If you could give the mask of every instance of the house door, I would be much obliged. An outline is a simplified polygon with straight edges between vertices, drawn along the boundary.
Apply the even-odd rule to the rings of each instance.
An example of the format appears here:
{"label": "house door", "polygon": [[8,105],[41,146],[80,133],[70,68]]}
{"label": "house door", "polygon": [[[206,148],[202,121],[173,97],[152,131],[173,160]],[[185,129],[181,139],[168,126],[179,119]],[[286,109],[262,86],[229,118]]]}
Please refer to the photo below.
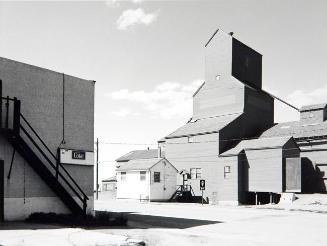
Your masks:
{"label": "house door", "polygon": [[4,220],[4,164],[3,160],[0,160],[0,222]]}

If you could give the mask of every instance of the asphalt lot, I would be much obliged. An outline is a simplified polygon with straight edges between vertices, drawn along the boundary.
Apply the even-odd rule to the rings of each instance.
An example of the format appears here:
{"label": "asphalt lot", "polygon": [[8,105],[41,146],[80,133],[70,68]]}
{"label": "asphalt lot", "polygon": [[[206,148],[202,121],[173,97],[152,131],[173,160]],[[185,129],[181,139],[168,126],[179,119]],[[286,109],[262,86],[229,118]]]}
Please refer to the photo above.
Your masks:
{"label": "asphalt lot", "polygon": [[144,241],[149,245],[251,245],[316,245],[326,245],[327,211],[327,194],[316,198],[306,197],[300,200],[305,202],[296,202],[291,205],[242,206],[234,207],[194,204],[152,203],[133,201],[100,200],[95,202],[95,210],[112,212],[116,215],[122,213],[129,218],[128,227],[120,227],[72,228],[55,225],[49,225],[31,224],[19,222],[0,223],[0,245],[31,245],[35,246],[42,245],[60,246],[77,245],[85,246],[106,245],[136,245],[136,242]]}
{"label": "asphalt lot", "polygon": [[124,229],[96,230],[105,233],[113,233],[119,235],[123,235],[143,240],[149,245],[275,245],[326,245],[325,237],[327,225],[327,216],[326,205],[311,205],[304,208],[303,205],[282,207],[277,205],[239,207],[226,207],[209,205],[191,204],[153,203],[141,203],[137,201],[97,201],[95,205],[97,210],[105,210],[115,212],[124,213],[129,219],[129,228]]}

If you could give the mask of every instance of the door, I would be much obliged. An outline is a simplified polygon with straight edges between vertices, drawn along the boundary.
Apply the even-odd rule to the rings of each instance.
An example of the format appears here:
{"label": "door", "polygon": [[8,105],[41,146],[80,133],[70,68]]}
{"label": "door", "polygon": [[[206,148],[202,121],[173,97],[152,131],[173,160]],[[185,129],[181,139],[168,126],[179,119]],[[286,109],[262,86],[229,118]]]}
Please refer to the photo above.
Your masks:
{"label": "door", "polygon": [[286,173],[285,178],[286,184],[285,191],[288,192],[301,192],[301,159],[297,157],[298,158],[286,158],[286,165],[285,169]]}
{"label": "door", "polygon": [[0,222],[4,220],[4,164],[3,160],[0,160]]}

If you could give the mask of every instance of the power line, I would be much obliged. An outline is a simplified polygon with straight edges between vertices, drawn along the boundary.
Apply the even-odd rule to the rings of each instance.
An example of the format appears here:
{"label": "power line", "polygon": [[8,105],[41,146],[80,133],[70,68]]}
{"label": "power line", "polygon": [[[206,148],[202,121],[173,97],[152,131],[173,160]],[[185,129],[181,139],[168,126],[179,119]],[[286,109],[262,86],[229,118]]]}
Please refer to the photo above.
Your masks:
{"label": "power line", "polygon": [[[247,137],[239,138],[224,139],[216,140],[206,140],[206,141],[187,143],[189,142],[179,143],[166,143],[169,144],[193,144],[204,143],[223,142],[239,141],[246,140],[265,139],[281,137],[293,137],[291,136],[295,134],[295,132],[291,132],[287,135],[268,136],[258,137],[253,137],[245,138]],[[157,144],[152,143],[140,143],[122,142],[99,142],[99,144],[118,145],[142,145],[157,146]],[[327,129],[323,127],[313,130],[301,131],[301,133],[311,132],[317,132],[322,130],[326,130]],[[208,133],[204,134],[200,134],[202,135],[206,135],[211,134],[213,133]],[[182,137],[177,137],[179,138],[186,137],[188,136],[180,136]],[[171,139],[176,139],[174,138],[168,138]],[[196,135],[194,136],[198,136],[200,135]]]}
{"label": "power line", "polygon": [[155,146],[153,145],[157,146],[157,144],[145,143],[137,143],[121,142],[99,142],[99,144],[114,145],[148,145]]}
{"label": "power line", "polygon": [[[220,156],[218,154],[208,155],[189,156],[179,157],[170,157],[166,159],[170,160],[189,159],[203,158],[208,157],[217,157],[217,161],[219,159],[231,157],[235,157],[239,155],[245,155],[246,157],[246,153],[241,152],[244,150],[241,150],[240,153],[233,155],[227,156],[229,155],[223,156],[224,155]],[[288,150],[300,150],[297,148],[286,148],[284,149],[281,147],[269,147],[271,148],[253,149],[243,149],[246,151],[260,150],[264,150],[271,149],[269,150],[276,149],[282,149],[285,151]],[[194,162],[218,162],[215,160],[194,160]],[[316,148],[313,150],[327,151],[327,148]],[[266,157],[262,158],[247,158],[248,160],[263,159],[267,159]],[[105,160],[100,162],[109,162],[116,163],[115,161],[109,160]],[[271,157],[276,157],[276,155],[272,156],[268,156],[268,158]],[[193,161],[187,160],[185,161],[190,162],[192,162]],[[182,161],[176,161],[179,162],[184,162]]]}

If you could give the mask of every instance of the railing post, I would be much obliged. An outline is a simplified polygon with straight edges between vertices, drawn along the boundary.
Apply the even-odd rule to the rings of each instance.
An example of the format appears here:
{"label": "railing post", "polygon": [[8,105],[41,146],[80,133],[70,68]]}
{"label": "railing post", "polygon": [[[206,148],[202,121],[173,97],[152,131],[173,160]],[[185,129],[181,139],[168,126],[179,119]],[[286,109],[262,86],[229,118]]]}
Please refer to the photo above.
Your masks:
{"label": "railing post", "polygon": [[87,203],[87,197],[88,196],[84,195],[83,203],[83,207],[84,215],[86,215]]}
{"label": "railing post", "polygon": [[20,125],[20,113],[21,103],[19,99],[18,101],[16,97],[14,97],[14,110],[13,125],[13,129],[16,134],[19,135]]}
{"label": "railing post", "polygon": [[60,159],[60,148],[58,148],[57,151],[56,167],[56,175],[55,175],[57,180],[58,180],[59,168],[61,160]]}
{"label": "railing post", "polygon": [[0,128],[2,128],[2,80],[0,80]]}
{"label": "railing post", "polygon": [[5,124],[5,128],[8,128],[9,124],[8,121],[9,123],[9,96],[7,96],[6,99],[6,104],[5,102],[6,109],[6,113]]}

